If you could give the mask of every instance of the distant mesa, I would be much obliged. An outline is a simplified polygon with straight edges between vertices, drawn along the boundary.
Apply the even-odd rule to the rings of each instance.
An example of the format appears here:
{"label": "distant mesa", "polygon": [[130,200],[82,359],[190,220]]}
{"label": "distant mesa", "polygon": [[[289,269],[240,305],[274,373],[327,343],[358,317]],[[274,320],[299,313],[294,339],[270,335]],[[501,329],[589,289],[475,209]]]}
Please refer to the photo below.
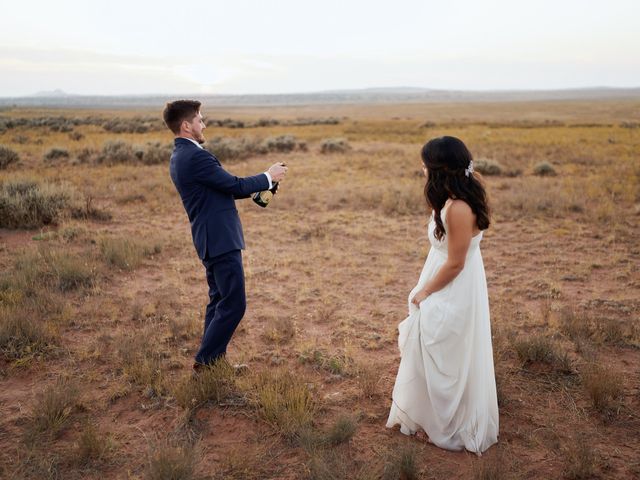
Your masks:
{"label": "distant mesa", "polygon": [[53,90],[45,91],[40,91],[36,93],[33,95],[34,97],[57,98],[75,96],[74,94],[70,94],[66,92],[61,89],[57,89]]}

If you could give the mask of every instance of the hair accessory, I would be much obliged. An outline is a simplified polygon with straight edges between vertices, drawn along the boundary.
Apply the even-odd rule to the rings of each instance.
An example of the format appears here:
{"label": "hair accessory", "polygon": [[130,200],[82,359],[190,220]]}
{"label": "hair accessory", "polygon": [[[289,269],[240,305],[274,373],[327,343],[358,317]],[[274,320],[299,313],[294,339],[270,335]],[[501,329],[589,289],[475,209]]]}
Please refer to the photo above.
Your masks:
{"label": "hair accessory", "polygon": [[474,172],[473,160],[470,160],[469,166],[465,169],[465,176],[468,177]]}

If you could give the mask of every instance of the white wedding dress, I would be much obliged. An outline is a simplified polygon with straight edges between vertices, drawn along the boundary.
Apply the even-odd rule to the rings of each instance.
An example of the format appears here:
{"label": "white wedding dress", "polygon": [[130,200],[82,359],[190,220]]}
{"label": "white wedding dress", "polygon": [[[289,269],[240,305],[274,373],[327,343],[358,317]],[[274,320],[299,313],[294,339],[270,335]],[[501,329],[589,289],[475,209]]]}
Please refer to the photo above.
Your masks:
{"label": "white wedding dress", "polygon": [[[413,434],[421,427],[435,445],[448,450],[466,450],[480,454],[497,442],[499,422],[491,336],[488,296],[484,266],[479,246],[482,238],[482,232],[472,238],[463,270],[444,288],[430,295],[417,307],[410,302],[413,297],[437,272],[447,259],[447,235],[440,241],[434,237],[435,223],[432,215],[428,230],[431,247],[417,285],[409,294],[409,316],[398,325],[401,360],[392,396],[393,400],[387,424],[389,428],[399,424],[403,434]],[[446,204],[440,214],[446,231]]]}

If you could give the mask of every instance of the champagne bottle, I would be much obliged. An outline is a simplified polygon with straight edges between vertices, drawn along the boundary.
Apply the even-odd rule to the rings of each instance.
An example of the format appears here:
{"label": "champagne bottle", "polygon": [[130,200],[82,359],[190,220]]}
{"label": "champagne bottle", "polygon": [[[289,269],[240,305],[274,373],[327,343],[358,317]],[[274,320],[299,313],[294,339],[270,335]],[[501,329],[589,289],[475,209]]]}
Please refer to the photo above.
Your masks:
{"label": "champagne bottle", "polygon": [[265,208],[269,203],[273,197],[277,190],[279,182],[274,182],[272,188],[264,191],[256,192],[252,198],[255,203],[261,207]]}

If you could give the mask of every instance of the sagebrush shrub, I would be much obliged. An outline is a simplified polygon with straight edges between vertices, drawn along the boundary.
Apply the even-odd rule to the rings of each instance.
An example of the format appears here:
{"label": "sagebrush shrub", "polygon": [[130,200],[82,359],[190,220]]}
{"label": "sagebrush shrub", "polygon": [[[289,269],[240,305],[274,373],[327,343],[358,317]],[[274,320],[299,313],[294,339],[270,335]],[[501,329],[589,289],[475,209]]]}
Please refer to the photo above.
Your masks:
{"label": "sagebrush shrub", "polygon": [[70,156],[68,150],[60,148],[53,148],[44,155],[44,159],[48,161],[54,161],[64,159],[68,159]]}
{"label": "sagebrush shrub", "polygon": [[15,180],[0,184],[0,228],[35,228],[50,224],[57,224],[63,218],[70,213],[77,203],[77,196],[75,191],[70,185],[56,185],[48,183],[41,183],[31,180]]}
{"label": "sagebrush shrub", "polygon": [[5,169],[10,165],[19,162],[19,157],[18,153],[7,147],[0,144],[0,169]]}
{"label": "sagebrush shrub", "polygon": [[343,153],[351,149],[351,148],[347,140],[343,138],[330,138],[322,141],[321,146],[321,153],[325,154],[332,153]]}

